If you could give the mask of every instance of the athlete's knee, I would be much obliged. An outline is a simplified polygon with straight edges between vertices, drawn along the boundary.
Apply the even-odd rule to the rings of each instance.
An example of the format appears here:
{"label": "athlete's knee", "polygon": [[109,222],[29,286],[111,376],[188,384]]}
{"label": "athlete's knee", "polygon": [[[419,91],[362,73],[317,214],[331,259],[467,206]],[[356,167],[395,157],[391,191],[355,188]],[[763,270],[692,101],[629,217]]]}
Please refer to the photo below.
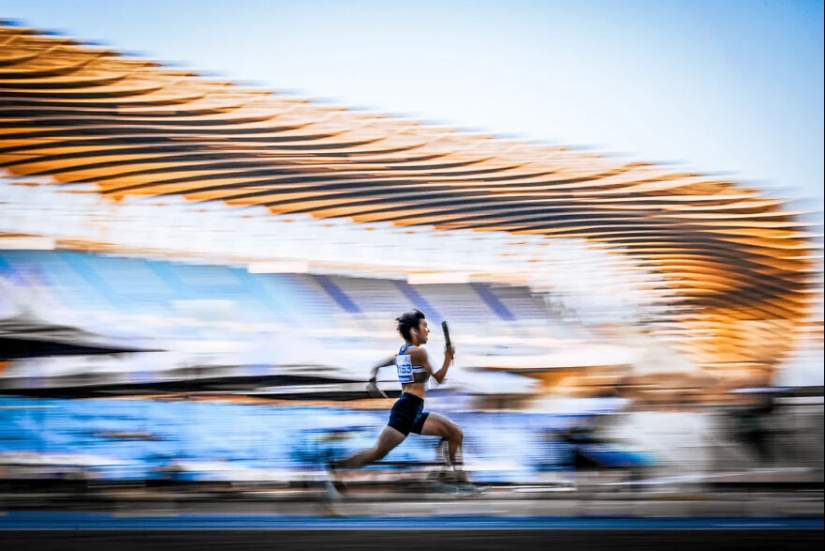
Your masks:
{"label": "athlete's knee", "polygon": [[381,460],[390,452],[392,448],[380,447],[375,447],[371,452],[370,457],[372,462]]}
{"label": "athlete's knee", "polygon": [[459,426],[451,424],[447,426],[447,433],[446,438],[452,442],[460,445],[463,441],[463,430]]}

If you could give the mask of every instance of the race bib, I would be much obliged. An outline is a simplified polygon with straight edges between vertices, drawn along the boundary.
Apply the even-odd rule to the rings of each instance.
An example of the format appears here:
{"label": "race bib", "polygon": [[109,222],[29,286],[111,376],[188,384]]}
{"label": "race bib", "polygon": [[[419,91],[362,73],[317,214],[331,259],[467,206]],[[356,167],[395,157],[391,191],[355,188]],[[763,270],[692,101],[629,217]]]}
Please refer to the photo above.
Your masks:
{"label": "race bib", "polygon": [[413,383],[413,377],[411,359],[411,355],[397,355],[395,360],[396,364],[398,379],[400,383]]}

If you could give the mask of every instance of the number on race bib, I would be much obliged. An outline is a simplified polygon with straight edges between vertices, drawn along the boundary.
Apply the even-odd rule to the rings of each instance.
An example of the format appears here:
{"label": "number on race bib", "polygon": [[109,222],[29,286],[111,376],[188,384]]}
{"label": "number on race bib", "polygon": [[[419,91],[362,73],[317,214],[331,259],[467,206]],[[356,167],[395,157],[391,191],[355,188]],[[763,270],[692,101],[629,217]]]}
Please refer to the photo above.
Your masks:
{"label": "number on race bib", "polygon": [[410,355],[398,355],[396,358],[396,364],[399,383],[409,383],[413,382],[411,359]]}

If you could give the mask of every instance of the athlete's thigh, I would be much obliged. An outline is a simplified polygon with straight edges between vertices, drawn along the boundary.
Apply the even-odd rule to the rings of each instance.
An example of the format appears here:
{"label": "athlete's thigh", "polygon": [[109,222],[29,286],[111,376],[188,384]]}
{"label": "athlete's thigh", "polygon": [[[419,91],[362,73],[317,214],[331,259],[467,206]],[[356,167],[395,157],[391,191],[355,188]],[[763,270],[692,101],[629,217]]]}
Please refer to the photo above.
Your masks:
{"label": "athlete's thigh", "polygon": [[421,431],[421,435],[430,435],[446,437],[453,433],[459,429],[458,425],[446,416],[438,413],[430,412],[429,413]]}
{"label": "athlete's thigh", "polygon": [[389,426],[385,426],[378,438],[376,446],[379,450],[388,451],[392,450],[405,440],[406,435],[394,428]]}

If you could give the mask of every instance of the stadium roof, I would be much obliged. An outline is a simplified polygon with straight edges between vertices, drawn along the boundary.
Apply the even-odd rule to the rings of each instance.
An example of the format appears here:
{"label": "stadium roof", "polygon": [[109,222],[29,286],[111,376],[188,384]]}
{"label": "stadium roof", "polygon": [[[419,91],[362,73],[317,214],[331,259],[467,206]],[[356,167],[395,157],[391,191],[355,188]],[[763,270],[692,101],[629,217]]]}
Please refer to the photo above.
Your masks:
{"label": "stadium roof", "polygon": [[[559,238],[621,252],[625,268],[645,277],[649,303],[660,301],[655,320],[695,362],[709,369],[749,361],[769,369],[790,352],[816,301],[816,236],[787,201],[721,178],[557,146],[544,146],[452,130],[243,87],[104,48],[18,26],[1,25],[0,36],[0,166],[12,183],[37,184],[136,206],[164,203],[193,205],[199,210],[239,209],[237,219],[273,215],[280,222],[300,221],[300,232],[318,227],[318,218],[331,230],[313,235],[314,243],[354,227],[344,263],[371,263],[376,251],[357,251],[365,230],[381,230],[381,254],[443,234],[458,242],[439,259],[477,270],[471,256],[497,246],[495,258],[483,260],[491,272],[531,271],[531,284],[553,270],[553,261],[533,249],[552,249]],[[33,236],[59,236],[61,246],[91,246],[87,237],[61,234],[67,223],[55,209],[22,214]],[[247,258],[299,260],[309,255],[298,236],[295,254],[256,255],[254,242]],[[98,246],[131,250],[127,238],[98,241]],[[153,213],[147,212],[144,225],[132,226],[132,233],[151,232]],[[263,222],[273,241],[285,236],[273,223]],[[507,261],[522,248],[532,248],[523,263]],[[180,225],[199,226],[198,219],[181,215]],[[488,232],[499,240],[474,240],[477,232]],[[33,218],[52,232],[32,229]],[[0,231],[21,232],[19,227],[0,226]],[[236,225],[229,225],[228,248]],[[91,207],[105,213],[99,201]],[[402,271],[423,271],[403,265]]]}

